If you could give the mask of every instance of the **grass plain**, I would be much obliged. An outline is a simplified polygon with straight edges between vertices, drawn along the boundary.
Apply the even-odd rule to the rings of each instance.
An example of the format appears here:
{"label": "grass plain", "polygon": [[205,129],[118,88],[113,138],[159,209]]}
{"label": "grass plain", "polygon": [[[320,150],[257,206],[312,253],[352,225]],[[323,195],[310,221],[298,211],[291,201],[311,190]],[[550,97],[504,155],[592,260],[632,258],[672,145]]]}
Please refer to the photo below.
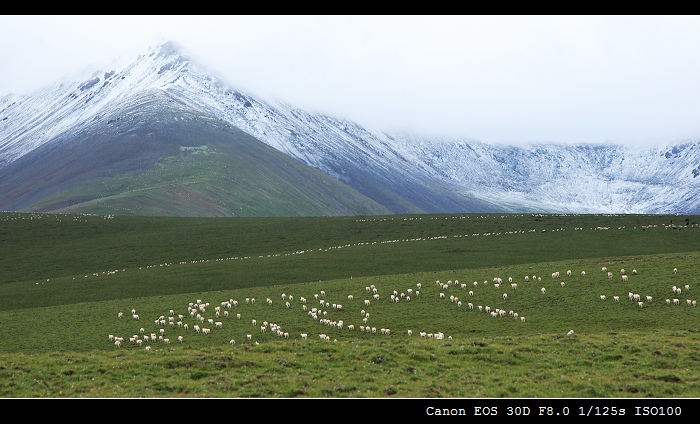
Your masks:
{"label": "grass plain", "polygon": [[[230,398],[700,398],[700,310],[691,303],[700,297],[700,240],[698,216],[638,215],[457,214],[287,218],[179,218],[100,215],[0,213],[0,396],[8,398]],[[208,335],[195,332],[194,325],[212,330]],[[126,338],[118,348],[109,335]],[[169,342],[143,337],[162,334]],[[140,345],[128,340],[138,335]]]}

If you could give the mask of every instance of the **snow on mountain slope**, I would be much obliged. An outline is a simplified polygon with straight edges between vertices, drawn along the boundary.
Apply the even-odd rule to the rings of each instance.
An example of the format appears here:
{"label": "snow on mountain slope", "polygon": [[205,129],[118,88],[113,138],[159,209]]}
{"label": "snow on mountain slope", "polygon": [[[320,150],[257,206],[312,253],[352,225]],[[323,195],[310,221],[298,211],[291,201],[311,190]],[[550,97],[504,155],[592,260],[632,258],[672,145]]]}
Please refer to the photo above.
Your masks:
{"label": "snow on mountain slope", "polygon": [[581,213],[686,213],[698,210],[698,193],[700,186],[700,142],[692,142],[679,145],[642,149],[612,145],[570,145],[542,144],[525,147],[495,146],[477,142],[428,142],[412,139],[413,147],[433,167],[440,170],[460,187],[479,187],[478,196],[488,199],[499,200],[505,206],[507,201],[516,210],[524,210]]}
{"label": "snow on mountain slope", "polygon": [[128,54],[111,64],[97,67],[26,96],[11,95],[0,99],[0,168],[43,144],[68,140],[76,134],[118,112],[115,108],[136,94],[160,89],[187,105],[231,124],[273,147],[346,183],[369,196],[391,202],[395,212],[413,211],[438,212],[517,211],[583,213],[698,213],[700,208],[700,145],[698,141],[643,150],[613,145],[581,145],[545,144],[522,147],[492,145],[470,140],[428,140],[405,135],[387,134],[344,119],[312,114],[284,103],[266,102],[232,88],[193,61],[173,41],[152,46],[143,54]]}

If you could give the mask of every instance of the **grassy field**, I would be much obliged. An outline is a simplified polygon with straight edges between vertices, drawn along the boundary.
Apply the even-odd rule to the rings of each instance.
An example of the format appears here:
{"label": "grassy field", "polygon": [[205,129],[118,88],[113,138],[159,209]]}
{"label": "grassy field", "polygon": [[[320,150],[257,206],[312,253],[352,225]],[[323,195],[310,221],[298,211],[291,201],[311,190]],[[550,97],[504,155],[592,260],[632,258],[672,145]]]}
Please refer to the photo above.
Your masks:
{"label": "grassy field", "polygon": [[[700,311],[693,302],[700,299],[700,235],[696,216],[628,215],[416,215],[316,218],[177,218],[1,213],[0,218],[0,356],[0,397],[174,398],[209,397],[264,398],[690,398],[700,397]],[[118,348],[114,336],[125,339]]]}

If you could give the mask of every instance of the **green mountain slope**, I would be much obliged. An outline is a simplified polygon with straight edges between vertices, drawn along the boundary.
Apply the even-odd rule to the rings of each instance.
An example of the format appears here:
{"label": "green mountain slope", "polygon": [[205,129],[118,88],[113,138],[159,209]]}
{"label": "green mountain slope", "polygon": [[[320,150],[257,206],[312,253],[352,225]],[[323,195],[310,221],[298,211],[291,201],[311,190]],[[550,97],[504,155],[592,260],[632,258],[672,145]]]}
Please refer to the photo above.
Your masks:
{"label": "green mountain slope", "polygon": [[137,215],[190,216],[311,216],[389,214],[387,209],[341,182],[274,149],[236,128],[186,107],[159,90],[145,93],[118,108],[118,115],[108,114],[79,133],[43,147],[0,170],[0,192],[4,193],[0,210],[105,213]]}

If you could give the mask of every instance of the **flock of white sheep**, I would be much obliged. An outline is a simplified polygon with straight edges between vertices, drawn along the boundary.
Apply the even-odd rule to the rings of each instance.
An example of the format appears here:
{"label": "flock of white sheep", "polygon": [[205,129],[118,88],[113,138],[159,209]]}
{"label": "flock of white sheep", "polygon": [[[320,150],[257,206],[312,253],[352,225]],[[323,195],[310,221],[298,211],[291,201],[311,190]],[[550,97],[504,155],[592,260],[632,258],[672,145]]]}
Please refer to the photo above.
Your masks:
{"label": "flock of white sheep", "polygon": [[[260,344],[255,335],[269,332],[285,339],[292,338],[289,332],[284,330],[280,324],[251,317],[254,313],[245,307],[256,304],[256,297],[247,297],[240,301],[230,298],[212,305],[199,299],[188,304],[185,311],[177,313],[174,308],[154,319],[148,330],[143,326],[128,336],[109,335],[108,339],[118,348],[122,347],[126,339],[135,346],[150,350],[152,342],[170,344],[169,333],[176,333],[178,342],[183,343],[186,337],[205,336],[224,328],[224,319],[230,325],[246,327],[246,342]],[[369,320],[371,314],[363,308],[357,318],[358,324],[345,324],[344,320],[328,318],[329,313],[343,311],[343,304],[326,301],[326,292],[322,290],[308,297],[319,305],[314,307],[307,297],[281,294],[281,304],[286,308],[296,308],[318,324],[340,330],[345,329],[352,331],[356,329],[368,333],[390,335],[391,329],[373,326]],[[117,312],[117,320],[128,319],[141,323],[141,316],[132,308],[130,318],[122,311]],[[373,285],[365,287],[374,302],[379,300],[378,289]],[[420,332],[421,337],[441,339],[445,336],[440,332],[431,333]],[[318,329],[318,337],[324,340],[331,340],[324,330]],[[294,338],[307,339],[310,332],[300,332]],[[269,306],[278,305],[268,296],[264,303]],[[398,301],[398,293],[390,295],[391,302]],[[346,295],[349,302],[354,301],[355,295]],[[236,339],[229,339],[228,344],[236,346]],[[367,298],[362,305],[369,306],[371,301]],[[407,293],[414,293],[413,289],[409,288]],[[408,296],[401,296],[408,301]],[[416,296],[420,292],[415,290]],[[408,334],[413,334],[409,329]]]}
{"label": "flock of white sheep", "polygon": [[[372,306],[378,302],[397,304],[419,301],[426,291],[420,283],[399,290],[395,289],[382,292],[373,284],[364,287],[361,293],[346,294],[342,299],[352,306],[347,312],[336,293],[332,301],[323,289],[309,296],[297,296],[281,292],[278,302],[269,297],[265,298],[263,305],[295,310],[306,315],[309,321],[309,329],[292,334],[277,323],[255,317],[262,310],[246,308],[256,304],[256,297],[248,297],[238,300],[231,298],[211,304],[200,299],[191,302],[179,312],[171,308],[167,313],[142,321],[150,323],[141,327],[141,317],[134,308],[127,314],[121,311],[117,312],[117,320],[127,319],[139,324],[139,329],[125,336],[110,334],[108,338],[116,347],[122,347],[127,339],[130,345],[151,350],[154,343],[168,345],[171,339],[181,343],[192,337],[206,336],[230,326],[235,326],[245,329],[246,334],[244,342],[257,344],[261,341],[257,334],[272,333],[283,339],[308,339],[310,334],[317,334],[321,340],[337,340],[338,334],[333,338],[325,328],[330,328],[341,331],[356,331],[380,335],[397,334],[387,327],[379,325],[380,319],[370,313]],[[524,287],[539,287],[543,277],[535,275],[523,276],[520,290],[513,277],[502,278],[498,277],[469,284],[453,280],[433,282],[437,290],[427,291],[457,308],[462,308],[467,312],[484,313],[494,318],[508,317],[524,324],[526,318],[518,311],[503,306],[510,304],[508,300]],[[696,306],[696,301],[690,298],[680,301],[679,296],[683,293],[690,294],[690,284],[670,287],[675,297],[667,298],[665,304]],[[416,335],[429,339],[453,339],[442,331],[405,328],[401,332],[408,337]],[[502,290],[502,301],[498,304],[487,305],[477,301],[479,290]],[[641,308],[653,299],[651,295],[643,295],[629,291],[627,297]],[[552,272],[551,277],[562,289],[567,285],[559,272]],[[620,295],[601,295],[600,299],[604,301],[611,297],[616,303],[620,301]],[[632,270],[629,274],[621,268],[620,276],[637,275],[637,270]],[[610,271],[604,267],[600,270],[611,279]],[[622,290],[630,286],[623,284],[615,286]],[[227,339],[230,345],[236,345],[236,339]],[[546,287],[541,287],[541,294],[547,295]],[[565,276],[572,277],[572,270],[567,270]],[[575,330],[569,330],[566,335],[573,336]],[[587,272],[581,271],[580,276],[585,277]],[[631,281],[626,278],[620,278],[624,282]]]}

